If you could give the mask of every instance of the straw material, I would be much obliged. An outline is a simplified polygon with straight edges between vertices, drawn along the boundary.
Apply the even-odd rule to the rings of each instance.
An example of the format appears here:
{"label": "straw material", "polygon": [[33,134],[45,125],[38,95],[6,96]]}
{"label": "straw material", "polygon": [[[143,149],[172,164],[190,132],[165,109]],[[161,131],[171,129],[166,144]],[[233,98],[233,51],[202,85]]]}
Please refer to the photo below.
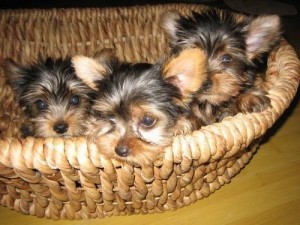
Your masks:
{"label": "straw material", "polygon": [[[229,182],[249,161],[257,149],[259,140],[289,105],[295,94],[299,84],[300,64],[293,48],[283,39],[279,46],[274,49],[269,58],[265,85],[269,90],[272,107],[262,113],[242,114],[227,118],[223,122],[204,127],[190,135],[175,137],[172,146],[167,148],[163,157],[157,160],[153,166],[134,167],[114,160],[105,158],[95,144],[89,143],[85,137],[68,139],[56,138],[39,139],[35,138],[19,139],[19,129],[23,119],[10,88],[6,83],[1,70],[0,79],[0,204],[25,214],[56,219],[92,218],[105,216],[160,212],[182,207],[208,196],[223,185]],[[0,59],[10,57],[19,62],[31,62],[39,57],[51,56],[56,57],[79,54],[90,55],[104,47],[114,47],[121,58],[130,61],[143,61],[154,62],[168,50],[168,45],[159,24],[159,16],[164,10],[175,8],[184,14],[189,14],[192,10],[201,11],[204,6],[181,4],[149,6],[125,8],[87,9],[16,10],[0,11]]]}

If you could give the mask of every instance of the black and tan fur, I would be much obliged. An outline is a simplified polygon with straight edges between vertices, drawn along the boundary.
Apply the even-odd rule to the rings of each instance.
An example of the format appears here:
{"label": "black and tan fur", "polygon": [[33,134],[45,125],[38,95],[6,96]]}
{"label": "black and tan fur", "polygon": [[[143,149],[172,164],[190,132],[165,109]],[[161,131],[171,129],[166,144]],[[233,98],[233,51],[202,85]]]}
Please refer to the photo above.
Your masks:
{"label": "black and tan fur", "polygon": [[[84,56],[75,56],[72,60],[78,75],[83,81],[97,92],[91,111],[91,117],[88,119],[87,132],[88,137],[93,140],[108,157],[138,165],[145,164],[152,164],[165,148],[171,144],[175,135],[185,134],[199,127],[196,121],[191,114],[189,105],[192,100],[190,94],[199,88],[200,82],[194,71],[186,70],[179,62],[194,64],[199,64],[200,59],[198,50],[187,50],[163,63],[158,63],[154,65],[143,63],[132,64],[119,61],[116,57],[106,52],[110,50],[104,50],[95,58],[88,58]],[[185,59],[187,55],[191,55],[191,58]],[[195,67],[196,69],[201,70],[201,67]]]}
{"label": "black and tan fur", "polygon": [[196,93],[195,92],[199,107],[194,105],[195,113],[207,124],[220,121],[227,115],[233,115],[239,112],[260,112],[267,108],[271,102],[264,91],[255,87],[254,83],[257,78],[256,73],[261,65],[264,57],[280,39],[281,33],[280,20],[278,16],[272,15],[253,17],[240,16],[224,10],[209,9],[211,10],[205,10],[200,13],[193,12],[190,16],[185,17],[176,11],[165,12],[162,17],[162,26],[169,38],[172,53],[176,54],[187,48],[197,48],[203,50],[205,54],[204,59],[207,63],[207,68],[206,72],[198,75],[203,77],[204,82]]}
{"label": "black and tan fur", "polygon": [[12,87],[15,93],[16,98],[24,111],[24,115],[28,118],[28,123],[23,128],[23,137],[29,136],[42,137],[51,137],[64,136],[62,137],[79,136],[84,132],[84,123],[91,101],[90,99],[93,91],[79,79],[77,77],[70,58],[62,59],[56,59],[48,58],[45,60],[40,60],[29,65],[22,65],[18,64],[11,59],[4,60],[4,69],[9,83]]}

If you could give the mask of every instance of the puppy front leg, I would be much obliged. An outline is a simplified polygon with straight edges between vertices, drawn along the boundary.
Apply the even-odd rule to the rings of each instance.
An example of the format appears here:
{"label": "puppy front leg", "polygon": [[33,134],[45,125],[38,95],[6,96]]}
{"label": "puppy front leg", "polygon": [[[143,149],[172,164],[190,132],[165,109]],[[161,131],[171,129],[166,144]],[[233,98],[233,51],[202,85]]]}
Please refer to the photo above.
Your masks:
{"label": "puppy front leg", "polygon": [[267,97],[266,92],[261,90],[253,89],[252,89],[238,96],[237,101],[237,107],[240,112],[247,113],[256,112],[260,112],[264,111],[267,107],[269,107],[271,102],[270,101],[269,97]]}

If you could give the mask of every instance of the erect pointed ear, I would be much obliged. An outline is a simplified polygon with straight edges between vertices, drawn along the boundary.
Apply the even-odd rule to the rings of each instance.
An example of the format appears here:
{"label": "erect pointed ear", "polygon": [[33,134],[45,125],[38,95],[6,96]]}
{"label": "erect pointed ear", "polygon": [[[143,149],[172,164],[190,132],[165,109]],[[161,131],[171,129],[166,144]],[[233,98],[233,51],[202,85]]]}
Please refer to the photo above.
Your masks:
{"label": "erect pointed ear", "polygon": [[179,12],[175,10],[168,10],[170,11],[163,12],[161,16],[161,26],[167,34],[168,35],[171,42],[176,42],[178,38],[176,32],[177,34],[178,26],[178,22],[181,16]]}
{"label": "erect pointed ear", "polygon": [[10,78],[11,77],[18,76],[18,75],[21,71],[22,70],[22,66],[16,63],[13,59],[9,58],[5,58],[2,63],[3,65],[4,70],[6,77]]}
{"label": "erect pointed ear", "polygon": [[248,29],[248,33],[246,39],[246,52],[249,59],[252,60],[259,57],[262,54],[271,50],[271,49],[281,37],[281,24],[279,16],[273,15],[267,15],[263,16],[259,16],[255,18],[251,21]]}
{"label": "erect pointed ear", "polygon": [[207,78],[207,57],[201,49],[193,48],[189,48],[182,51],[177,55],[171,57],[163,66],[163,76],[166,81],[171,83],[175,86],[178,87],[182,95],[182,101],[186,102],[190,101],[191,95],[199,90],[203,83]]}
{"label": "erect pointed ear", "polygon": [[105,64],[109,62],[110,61],[117,60],[117,57],[115,52],[114,49],[108,48],[104,48],[99,51],[95,52],[94,56],[92,57],[96,60],[101,64]]}
{"label": "erect pointed ear", "polygon": [[26,83],[26,81],[22,72],[24,69],[25,68],[21,65],[17,64],[14,60],[10,58],[5,58],[2,63],[4,70],[5,75],[7,80],[10,84],[16,93],[19,94],[21,93]]}
{"label": "erect pointed ear", "polygon": [[97,85],[97,81],[101,80],[110,72],[108,66],[109,62],[113,59],[114,52],[110,49],[103,49],[100,51],[95,53],[94,57],[92,58],[81,55],[77,55],[72,57],[72,62],[73,66],[75,69],[76,75],[87,85],[91,88],[95,90],[98,90]]}
{"label": "erect pointed ear", "polygon": [[72,62],[75,69],[76,75],[87,85],[91,88],[95,90],[97,90],[97,81],[101,80],[103,79],[106,72],[105,68],[94,59],[81,55],[77,55],[73,57],[72,58]]}

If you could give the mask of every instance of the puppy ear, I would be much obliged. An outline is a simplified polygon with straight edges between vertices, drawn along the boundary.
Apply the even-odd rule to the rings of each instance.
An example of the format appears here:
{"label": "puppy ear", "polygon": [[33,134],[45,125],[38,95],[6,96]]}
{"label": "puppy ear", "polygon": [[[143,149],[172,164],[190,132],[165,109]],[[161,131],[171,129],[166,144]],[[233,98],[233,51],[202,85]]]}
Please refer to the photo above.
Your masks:
{"label": "puppy ear", "polygon": [[104,48],[99,51],[96,51],[93,57],[96,60],[101,64],[105,64],[111,61],[116,60],[117,60],[117,57],[115,52],[114,49],[108,48]]}
{"label": "puppy ear", "polygon": [[7,59],[4,59],[2,63],[6,77],[8,78],[13,77],[17,74],[19,74],[22,68],[22,66],[17,64],[14,60],[10,58],[5,58]]}
{"label": "puppy ear", "polygon": [[163,66],[163,76],[166,81],[171,83],[179,89],[182,95],[182,100],[185,102],[189,102],[192,96],[191,95],[199,90],[203,83],[207,78],[207,62],[206,64],[207,57],[201,49],[193,48],[189,48],[182,51],[177,55],[171,57]]}
{"label": "puppy ear", "polygon": [[73,66],[75,69],[76,75],[87,85],[91,88],[95,90],[97,90],[97,81],[98,81],[103,79],[106,72],[105,68],[95,60],[95,59],[80,55],[75,55],[77,56],[72,57],[72,62]]}
{"label": "puppy ear", "polygon": [[271,50],[271,49],[281,37],[281,24],[279,16],[273,15],[267,15],[263,16],[259,16],[253,19],[250,23],[248,29],[248,33],[246,39],[246,49],[247,55],[250,60],[257,58],[262,54]]}
{"label": "puppy ear", "polygon": [[161,26],[167,34],[168,35],[171,42],[176,42],[178,38],[177,36],[178,24],[178,20],[179,20],[181,15],[180,14],[178,11],[174,10],[170,10],[170,11],[163,12],[163,13],[161,16]]}
{"label": "puppy ear", "polygon": [[97,86],[97,82],[101,80],[110,72],[109,69],[109,62],[114,59],[114,52],[110,49],[103,49],[100,51],[95,53],[94,57],[92,58],[81,55],[77,55],[73,57],[72,58],[72,62],[73,66],[75,69],[76,75],[87,85],[91,88],[95,90],[98,90]]}
{"label": "puppy ear", "polygon": [[24,78],[23,72],[24,68],[22,65],[17,64],[14,60],[10,58],[7,58],[3,60],[2,64],[4,69],[4,73],[9,84],[10,84],[17,95],[20,95],[22,92],[26,83],[26,81]]}

